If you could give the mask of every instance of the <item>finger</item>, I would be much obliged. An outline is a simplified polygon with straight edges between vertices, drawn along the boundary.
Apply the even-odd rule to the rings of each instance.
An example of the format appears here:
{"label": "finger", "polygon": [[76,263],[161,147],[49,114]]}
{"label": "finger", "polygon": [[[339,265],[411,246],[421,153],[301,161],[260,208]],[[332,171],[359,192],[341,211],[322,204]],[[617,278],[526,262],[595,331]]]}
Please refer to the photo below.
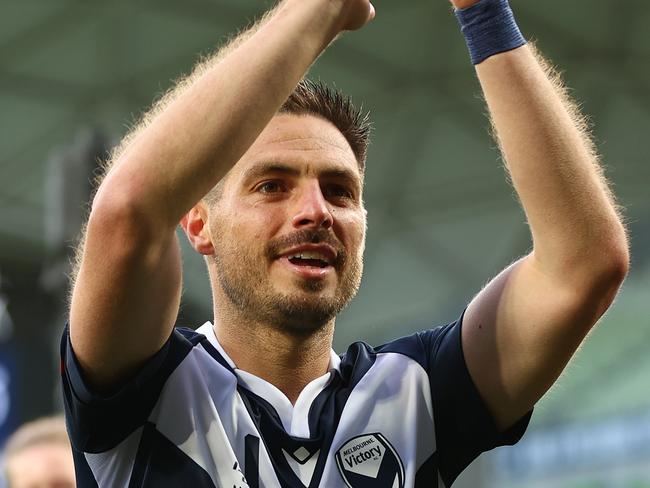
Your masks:
{"label": "finger", "polygon": [[368,22],[372,21],[375,17],[376,15],[376,11],[374,6],[371,2],[369,5],[369,13]]}
{"label": "finger", "polygon": [[478,3],[480,1],[478,0],[451,0],[452,5],[456,8],[459,9],[466,9]]}

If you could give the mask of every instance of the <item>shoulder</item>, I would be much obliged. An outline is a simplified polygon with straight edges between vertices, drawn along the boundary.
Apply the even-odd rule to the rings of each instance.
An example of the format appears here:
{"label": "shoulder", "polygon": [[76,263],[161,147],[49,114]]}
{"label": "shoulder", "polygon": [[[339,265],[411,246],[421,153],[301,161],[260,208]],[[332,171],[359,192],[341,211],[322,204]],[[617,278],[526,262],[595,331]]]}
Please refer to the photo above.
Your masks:
{"label": "shoulder", "polygon": [[345,354],[341,354],[342,367],[351,362],[372,362],[377,354],[399,354],[409,358],[419,363],[424,367],[428,367],[430,361],[443,344],[450,343],[460,346],[460,334],[461,318],[459,320],[404,336],[378,346],[372,346],[362,341],[351,344]]}
{"label": "shoulder", "polygon": [[438,360],[438,356],[442,350],[444,357],[453,351],[452,355],[462,358],[462,349],[460,339],[460,329],[461,319],[451,323],[405,336],[375,347],[361,341],[351,344],[345,353],[341,355],[341,363],[340,368],[342,377],[352,379],[364,374],[377,363],[378,357],[387,356],[394,356],[396,361],[411,362],[416,363],[428,373],[432,371]]}
{"label": "shoulder", "polygon": [[[61,360],[64,403],[70,436],[74,446],[80,451],[91,452],[101,452],[113,448],[138,427],[144,424],[154,407],[158,402],[164,389],[168,391],[170,378],[178,376],[186,369],[198,369],[193,363],[200,363],[204,368],[213,352],[206,350],[209,345],[203,334],[188,328],[175,328],[162,348],[142,366],[136,374],[109,394],[98,394],[87,384],[70,342],[68,327],[65,328],[61,343]],[[213,362],[223,362],[219,354],[215,353]],[[194,360],[195,356],[200,356],[200,360]]]}

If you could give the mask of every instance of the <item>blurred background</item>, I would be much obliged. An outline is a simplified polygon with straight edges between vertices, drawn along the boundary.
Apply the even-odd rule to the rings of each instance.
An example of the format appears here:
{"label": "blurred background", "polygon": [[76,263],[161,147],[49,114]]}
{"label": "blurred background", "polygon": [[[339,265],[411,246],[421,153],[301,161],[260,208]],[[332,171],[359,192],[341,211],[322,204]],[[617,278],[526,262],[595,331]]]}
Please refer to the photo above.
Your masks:
{"label": "blurred background", "polygon": [[[71,0],[3,0],[0,18],[0,442],[22,422],[60,409],[58,378],[58,342],[65,320],[69,259],[85,215],[96,163],[150,104],[180,76],[190,70],[198,55],[207,53],[271,5],[257,0],[114,0],[110,2]],[[376,127],[367,170],[366,203],[370,216],[364,281],[358,297],[338,321],[335,348],[340,353],[357,338],[377,344],[414,331],[452,321],[487,280],[530,248],[529,232],[490,135],[479,88],[447,0],[376,1],[377,20],[361,32],[346,35],[320,59],[310,74],[346,91],[371,112]],[[500,449],[482,456],[455,487],[650,488],[650,153],[650,3],[644,0],[579,0],[511,1],[522,29],[562,69],[573,94],[590,118],[606,170],[627,217],[633,250],[632,272],[617,300],[558,383],[539,404],[525,439],[514,448]],[[178,325],[197,326],[212,318],[210,290],[202,259],[184,247],[186,289]]]}

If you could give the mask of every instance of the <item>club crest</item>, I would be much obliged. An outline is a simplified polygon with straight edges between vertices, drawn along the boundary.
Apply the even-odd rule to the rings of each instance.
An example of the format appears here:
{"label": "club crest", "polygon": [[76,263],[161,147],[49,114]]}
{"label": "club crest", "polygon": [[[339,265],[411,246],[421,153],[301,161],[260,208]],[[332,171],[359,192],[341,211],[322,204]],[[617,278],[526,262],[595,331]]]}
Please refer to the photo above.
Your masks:
{"label": "club crest", "polygon": [[404,468],[402,462],[397,453],[385,437],[379,433],[359,435],[347,441],[336,451],[336,462],[342,477],[349,488],[404,488]]}

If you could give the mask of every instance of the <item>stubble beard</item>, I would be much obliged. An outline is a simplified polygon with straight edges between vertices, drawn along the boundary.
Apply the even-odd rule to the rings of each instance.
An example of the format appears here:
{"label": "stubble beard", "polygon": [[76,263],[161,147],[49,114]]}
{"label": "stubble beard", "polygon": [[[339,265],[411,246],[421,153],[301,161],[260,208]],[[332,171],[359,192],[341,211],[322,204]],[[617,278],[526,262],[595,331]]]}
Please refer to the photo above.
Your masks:
{"label": "stubble beard", "polygon": [[[281,243],[270,243],[264,255],[255,255],[237,246],[231,241],[216,243],[215,252],[212,258],[216,267],[218,283],[225,296],[244,318],[252,323],[263,324],[294,335],[309,336],[322,329],[344,309],[357,292],[360,284],[363,266],[361,255],[348,256],[339,243],[337,261],[334,266],[339,279],[337,287],[332,294],[321,294],[326,286],[325,281],[296,278],[291,287],[298,291],[283,293],[278,291],[273,285],[267,270],[276,248],[283,246]],[[283,241],[315,243],[332,240],[323,237],[321,233],[303,231]]]}

